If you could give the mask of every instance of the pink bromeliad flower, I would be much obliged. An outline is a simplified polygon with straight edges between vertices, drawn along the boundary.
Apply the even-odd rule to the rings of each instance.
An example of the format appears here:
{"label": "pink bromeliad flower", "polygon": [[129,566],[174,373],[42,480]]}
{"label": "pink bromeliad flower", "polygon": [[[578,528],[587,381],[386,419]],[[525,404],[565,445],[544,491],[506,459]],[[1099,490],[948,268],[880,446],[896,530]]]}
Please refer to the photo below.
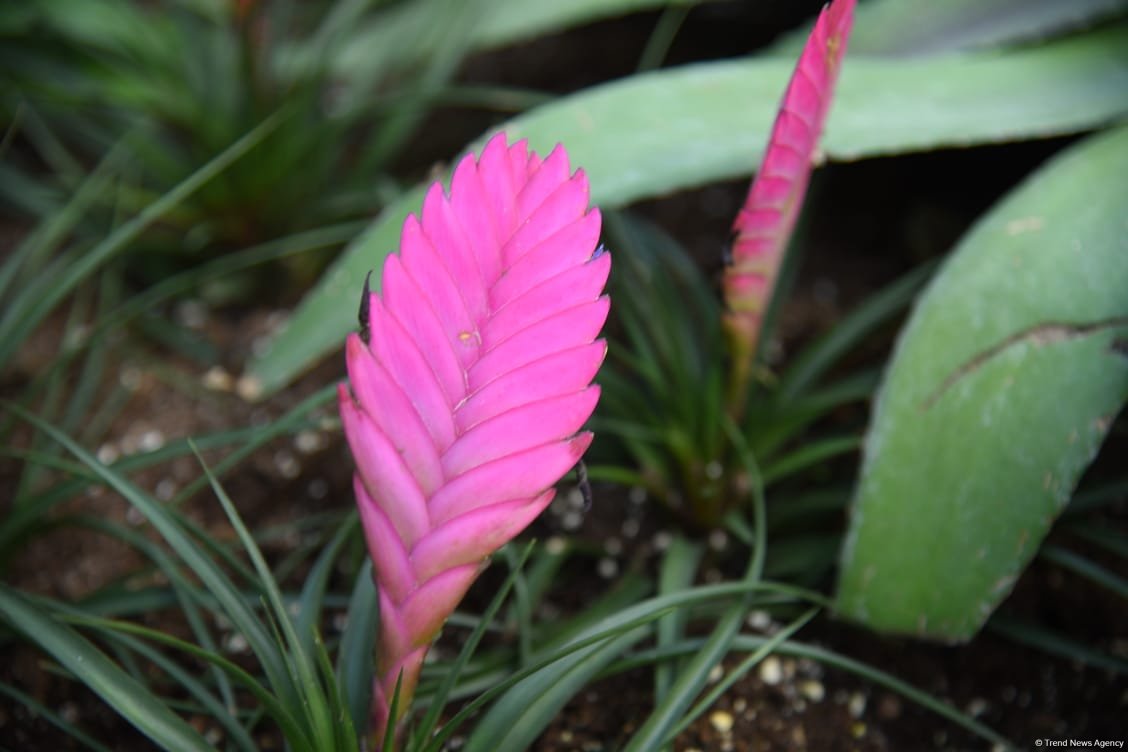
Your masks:
{"label": "pink bromeliad flower", "polygon": [[[553,485],[579,461],[593,436],[579,430],[594,410],[600,389],[591,383],[606,353],[605,341],[595,340],[608,314],[609,300],[602,292],[610,270],[610,256],[597,247],[602,219],[597,209],[589,209],[589,185],[582,171],[571,174],[567,154],[560,145],[543,160],[522,142],[509,146],[501,133],[488,142],[479,159],[466,155],[454,172],[448,196],[437,182],[427,193],[420,218],[409,216],[403,227],[399,254],[388,255],[383,268],[382,294],[370,294],[362,306],[362,332],[347,338],[348,385],[340,385],[339,402],[345,432],[356,463],[355,492],[379,591],[381,624],[372,720],[378,739],[389,723],[398,724],[413,695],[425,653],[442,626],[494,552],[521,531],[553,500]],[[399,718],[389,718],[389,707],[399,679]]]}
{"label": "pink bromeliad flower", "polygon": [[723,284],[727,310],[723,324],[730,340],[734,364],[732,404],[741,405],[758,343],[763,314],[771,300],[780,265],[806,192],[818,141],[827,116],[851,30],[856,0],[834,0],[820,15],[800,57],[782,101],[765,154],[745,202],[734,223],[734,239],[731,264],[725,269]]}

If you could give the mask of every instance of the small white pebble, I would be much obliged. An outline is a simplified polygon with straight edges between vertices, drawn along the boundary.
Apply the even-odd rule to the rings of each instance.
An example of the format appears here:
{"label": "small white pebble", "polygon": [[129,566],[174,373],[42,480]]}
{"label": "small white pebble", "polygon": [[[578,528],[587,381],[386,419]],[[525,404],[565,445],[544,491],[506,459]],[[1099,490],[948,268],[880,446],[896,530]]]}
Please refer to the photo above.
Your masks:
{"label": "small white pebble", "polygon": [[746,624],[751,628],[761,632],[766,631],[771,625],[771,618],[769,612],[758,609],[750,612],[746,619]]}
{"label": "small white pebble", "polygon": [[737,697],[733,702],[733,708],[734,712],[739,713],[743,713],[747,708],[747,700],[742,697]]}
{"label": "small white pebble", "polygon": [[715,460],[714,460],[707,463],[704,469],[706,477],[711,480],[716,480],[722,477],[724,470],[722,464]]}
{"label": "small white pebble", "polygon": [[975,697],[970,700],[968,704],[965,712],[973,718],[977,718],[983,715],[989,708],[989,704],[986,699],[979,697]]}
{"label": "small white pebble", "polygon": [[572,510],[564,513],[561,520],[561,524],[564,529],[570,531],[574,531],[581,527],[583,522],[584,516],[581,512]]}
{"label": "small white pebble", "polygon": [[708,678],[708,683],[715,683],[721,680],[724,675],[724,668],[720,664],[713,666],[709,673]]}
{"label": "small white pebble", "polygon": [[653,536],[652,543],[656,551],[663,551],[667,549],[672,542],[672,535],[668,532],[664,531],[660,531]]}
{"label": "small white pebble", "polygon": [[230,373],[221,367],[217,366],[213,366],[206,371],[202,378],[202,383],[205,388],[213,391],[226,392],[231,392],[235,385],[234,379]]}
{"label": "small white pebble", "polygon": [[577,488],[572,488],[566,493],[565,497],[567,506],[575,510],[582,510],[585,505],[585,500],[582,492]]}
{"label": "small white pebble", "polygon": [[859,719],[864,714],[867,704],[867,698],[861,691],[852,693],[847,703],[848,711],[852,718]]}
{"label": "small white pebble", "polygon": [[230,633],[224,639],[222,643],[225,651],[229,653],[236,654],[245,653],[248,649],[248,643],[246,639],[243,635],[236,633]]}
{"label": "small white pebble", "polygon": [[825,696],[825,688],[822,683],[816,680],[811,679],[803,681],[799,685],[799,692],[808,700],[815,703],[821,702]]}
{"label": "small white pebble", "polygon": [[724,530],[717,529],[712,531],[711,531],[708,537],[708,544],[711,549],[719,552],[724,551],[728,544],[728,537]]}
{"label": "small white pebble", "polygon": [[274,463],[275,467],[284,478],[291,479],[298,477],[301,472],[301,467],[295,456],[290,452],[286,450],[278,450],[274,456]]}
{"label": "small white pebble", "polygon": [[545,546],[546,552],[552,555],[560,555],[566,552],[568,545],[567,540],[561,536],[553,536],[546,541]]}
{"label": "small white pebble", "polygon": [[142,381],[142,374],[140,370],[135,367],[127,366],[121,369],[119,373],[119,382],[122,387],[129,391],[134,392],[140,388]]}
{"label": "small white pebble", "polygon": [[622,523],[621,530],[623,536],[630,539],[636,538],[640,531],[640,520],[633,518],[628,518]]}
{"label": "small white pebble", "polygon": [[274,466],[277,471],[281,472],[283,478],[297,478],[301,473],[301,464],[292,452],[282,449],[278,451],[274,452]]}
{"label": "small white pebble", "polygon": [[258,379],[250,376],[244,375],[237,380],[235,390],[238,395],[245,400],[250,402],[257,401],[262,395],[264,391],[262,382]]}
{"label": "small white pebble", "polygon": [[165,442],[165,438],[162,432],[154,429],[143,432],[138,441],[138,445],[141,450],[147,452],[152,452],[158,450],[164,446]]}
{"label": "small white pebble", "polygon": [[605,579],[612,579],[618,574],[619,566],[615,559],[605,557],[600,560],[597,566],[598,574]]}
{"label": "small white pebble", "polygon": [[628,500],[633,504],[640,505],[646,501],[647,497],[647,492],[642,486],[634,486],[629,489],[628,494]]}
{"label": "small white pebble", "polygon": [[727,734],[731,733],[735,722],[734,717],[729,713],[722,710],[712,712],[709,717],[710,723],[717,732],[723,734]]}
{"label": "small white pebble", "polygon": [[326,438],[319,432],[308,430],[304,430],[295,435],[293,442],[295,447],[301,454],[312,454],[324,448],[327,443]]}
{"label": "small white pebble", "polygon": [[775,656],[769,656],[759,665],[759,675],[764,684],[771,686],[778,684],[783,679],[783,672],[780,660]]}
{"label": "small white pebble", "polygon": [[106,443],[99,447],[96,454],[98,461],[105,465],[110,465],[119,458],[120,453],[117,447],[110,443]]}

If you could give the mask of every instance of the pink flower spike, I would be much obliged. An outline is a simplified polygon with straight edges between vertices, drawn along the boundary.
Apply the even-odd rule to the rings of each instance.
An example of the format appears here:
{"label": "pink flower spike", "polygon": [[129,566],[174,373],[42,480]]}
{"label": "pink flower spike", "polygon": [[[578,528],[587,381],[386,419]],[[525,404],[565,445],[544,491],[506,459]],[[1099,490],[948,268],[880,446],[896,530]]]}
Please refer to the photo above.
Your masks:
{"label": "pink flower spike", "polygon": [[[595,408],[600,389],[591,383],[607,349],[597,338],[610,304],[603,292],[611,263],[608,253],[597,253],[601,214],[589,205],[588,182],[582,172],[571,173],[566,151],[559,146],[543,160],[521,142],[509,146],[501,133],[489,141],[479,158],[468,154],[455,168],[448,195],[438,183],[429,190],[419,215],[405,220],[399,253],[384,261],[382,293],[368,299],[366,336],[351,335],[346,346],[349,385],[340,387],[339,401],[344,430],[356,463],[355,493],[380,595],[381,635],[373,709],[373,737],[381,739],[389,723],[398,727],[411,701],[426,650],[491,555],[520,532],[550,503],[555,483],[579,460],[593,436],[580,430]],[[389,718],[391,698],[402,672],[398,718]]]}
{"label": "pink flower spike", "polygon": [[804,48],[785,93],[763,159],[746,200],[735,221],[732,259],[724,273],[724,294],[727,310],[723,321],[733,355],[733,374],[729,408],[736,414],[740,414],[759,338],[763,315],[771,299],[778,271],[806,192],[818,141],[833,97],[835,85],[850,34],[856,0],[835,0],[823,9]]}

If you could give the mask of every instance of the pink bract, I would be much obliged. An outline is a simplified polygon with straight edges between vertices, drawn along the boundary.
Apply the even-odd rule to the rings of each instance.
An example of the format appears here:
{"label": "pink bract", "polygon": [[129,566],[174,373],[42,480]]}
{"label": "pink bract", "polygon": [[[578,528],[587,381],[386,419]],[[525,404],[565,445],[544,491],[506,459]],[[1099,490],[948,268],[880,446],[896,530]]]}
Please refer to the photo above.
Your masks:
{"label": "pink bract", "polygon": [[852,25],[855,0],[834,0],[820,15],[802,53],[784,96],[761,164],[744,205],[735,220],[732,259],[724,274],[724,294],[727,307],[724,324],[732,346],[738,389],[745,387],[759,338],[763,313],[769,304],[780,265],[806,192],[819,138],[828,112]]}
{"label": "pink bract", "polygon": [[580,459],[593,437],[580,429],[593,412],[600,390],[591,382],[605,355],[606,344],[596,339],[609,311],[603,291],[610,269],[610,255],[597,252],[601,221],[598,209],[589,209],[589,187],[583,171],[571,173],[566,152],[560,145],[542,161],[523,141],[509,146],[501,133],[489,141],[478,159],[469,154],[456,166],[448,195],[437,182],[428,192],[419,218],[410,215],[404,224],[399,253],[385,259],[381,294],[370,295],[367,340],[351,334],[346,347],[349,383],[339,388],[340,413],[356,464],[355,491],[380,596],[381,622],[379,661],[373,708],[374,733],[381,735],[389,722],[389,705],[398,678],[401,682],[399,706],[401,716],[413,695],[425,652],[492,553],[520,532],[553,500],[553,485]]}

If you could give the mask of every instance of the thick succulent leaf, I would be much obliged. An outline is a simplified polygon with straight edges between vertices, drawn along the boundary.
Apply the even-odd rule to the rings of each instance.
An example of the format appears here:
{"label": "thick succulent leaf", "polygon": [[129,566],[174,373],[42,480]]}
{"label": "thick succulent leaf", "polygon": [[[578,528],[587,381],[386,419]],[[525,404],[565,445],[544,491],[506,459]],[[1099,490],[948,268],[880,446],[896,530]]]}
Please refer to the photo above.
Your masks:
{"label": "thick succulent leaf", "polygon": [[743,393],[750,371],[764,315],[773,293],[780,265],[806,192],[816,149],[831,102],[851,30],[855,0],[837,0],[822,11],[803,50],[782,100],[764,157],[745,202],[735,219],[731,262],[724,269],[723,289],[727,310],[722,322],[730,341],[737,394]]}
{"label": "thick succulent leaf", "polygon": [[[822,150],[835,160],[1073,133],[1128,115],[1128,28],[1115,28],[1008,54],[957,54],[900,62],[852,56],[841,79]],[[512,136],[526,136],[535,149],[566,142],[571,156],[588,170],[595,204],[614,206],[715,181],[745,176],[760,159],[778,101],[793,66],[791,61],[763,58],[700,64],[635,76],[577,93],[527,113],[501,126]],[[335,349],[355,321],[351,310],[342,304],[382,255],[395,248],[403,218],[421,204],[423,188],[404,193],[345,253],[320,282],[265,352],[251,362],[243,393],[263,395],[283,386],[318,358]]]}
{"label": "thick succulent leaf", "polygon": [[[486,49],[514,43],[603,19],[656,9],[672,4],[672,0],[557,0],[553,2],[529,2],[525,0],[492,0],[482,5],[479,18],[467,32],[470,36],[468,46],[472,49]],[[419,29],[444,10],[449,0],[426,0],[396,5],[360,26],[340,45],[331,51],[330,65],[335,73],[348,79],[368,79],[383,66],[391,55],[383,50],[395,50],[402,63],[415,63],[428,53],[428,47],[418,44]],[[693,5],[707,0],[678,0],[678,5]],[[308,52],[297,51],[299,55],[310,56]]]}
{"label": "thick succulent leaf", "polygon": [[[855,54],[907,57],[1028,42],[1076,30],[1128,11],[1128,0],[943,0],[867,0],[858,11],[857,30],[851,45]],[[796,54],[804,45],[805,33],[799,30],[788,34],[772,47],[772,52],[783,55]]]}
{"label": "thick succulent leaf", "polygon": [[1010,590],[1097,451],[1128,391],[1128,128],[1079,143],[1032,176],[974,227],[925,293],[900,338],[876,405],[842,562],[837,605],[841,614],[876,628],[947,640],[969,639]]}
{"label": "thick succulent leaf", "polygon": [[501,134],[486,145],[480,157],[466,156],[454,171],[449,196],[438,186],[428,192],[420,216],[406,219],[399,254],[385,258],[382,295],[368,294],[365,332],[349,336],[346,349],[351,386],[339,388],[341,420],[357,466],[356,495],[379,590],[381,611],[380,677],[375,692],[376,732],[381,733],[390,712],[387,702],[400,681],[400,709],[408,708],[426,649],[491,554],[530,523],[553,499],[552,485],[578,461],[592,439],[580,430],[595,408],[600,389],[589,385],[605,354],[605,344],[595,340],[609,310],[602,288],[609,271],[609,255],[597,251],[601,215],[588,207],[588,184],[582,171],[571,174],[566,152],[558,147],[542,161],[521,142],[509,147]]}

